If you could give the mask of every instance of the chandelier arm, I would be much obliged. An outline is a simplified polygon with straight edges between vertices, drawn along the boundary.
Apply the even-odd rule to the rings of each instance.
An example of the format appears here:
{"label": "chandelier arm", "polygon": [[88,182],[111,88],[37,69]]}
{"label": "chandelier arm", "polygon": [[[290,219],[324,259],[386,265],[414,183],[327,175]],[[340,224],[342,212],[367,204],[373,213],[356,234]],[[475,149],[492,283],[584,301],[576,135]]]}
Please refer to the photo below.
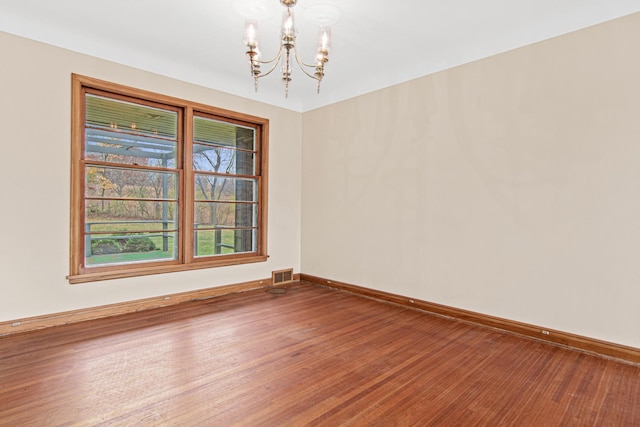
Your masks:
{"label": "chandelier arm", "polygon": [[[254,60],[253,62],[264,65],[273,64],[269,70],[265,72],[255,75],[254,73],[254,78],[257,79],[262,77],[267,76],[273,72],[277,67],[279,65],[282,54],[282,46],[281,44],[276,55],[274,58],[268,61]],[[251,64],[251,69],[254,70],[253,64]]]}
{"label": "chandelier arm", "polygon": [[256,75],[255,78],[259,78],[267,76],[273,72],[277,67],[279,64],[280,54],[278,57],[273,60],[268,62],[264,62],[260,61],[261,64],[268,64],[273,63],[273,64],[270,69],[266,72]]}
{"label": "chandelier arm", "polygon": [[274,58],[269,60],[255,60],[256,63],[263,64],[270,64],[274,62],[276,62],[276,66],[277,64],[277,63],[281,57],[282,53],[282,43],[281,45],[280,43],[279,48]]}
{"label": "chandelier arm", "polygon": [[[298,54],[297,48],[294,44],[294,53],[295,59],[298,64],[303,72],[305,74],[309,77],[319,81],[322,80],[313,74],[311,74],[304,68],[312,68],[317,70],[318,66],[304,63],[300,58]],[[323,66],[320,67],[323,68]]]}
{"label": "chandelier arm", "polygon": [[318,66],[314,64],[308,64],[301,60],[300,56],[298,54],[297,48],[298,47],[294,46],[294,50],[296,59],[296,62],[302,67],[315,68]]}

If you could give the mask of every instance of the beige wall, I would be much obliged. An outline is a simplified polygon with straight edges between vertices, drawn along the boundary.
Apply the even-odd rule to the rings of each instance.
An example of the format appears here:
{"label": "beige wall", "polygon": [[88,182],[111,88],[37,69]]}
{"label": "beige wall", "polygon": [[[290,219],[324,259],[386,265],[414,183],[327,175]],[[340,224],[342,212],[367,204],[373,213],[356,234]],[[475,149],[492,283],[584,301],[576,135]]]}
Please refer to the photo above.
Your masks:
{"label": "beige wall", "polygon": [[[3,55],[0,70],[0,141],[2,164],[0,171],[2,190],[0,216],[0,321],[51,313],[271,277],[271,270],[293,267],[297,273],[300,269],[300,208],[301,114],[244,99],[6,34],[0,32],[0,51]],[[100,282],[70,286],[64,277],[68,274],[69,252],[69,188],[71,72],[254,115],[270,119],[269,262],[262,263]]]}
{"label": "beige wall", "polygon": [[640,348],[640,77],[640,13],[624,18],[309,112],[303,115],[302,272],[470,310],[629,345]]}
{"label": "beige wall", "polygon": [[[640,13],[622,19],[309,112],[304,115],[1,33],[0,102],[2,162],[0,177],[2,188],[0,263],[0,321],[76,309],[269,277],[272,270],[289,267],[303,272],[610,341],[640,347],[640,268],[640,193],[636,185],[640,180],[640,62],[636,53],[640,32]],[[269,227],[269,262],[263,263],[76,285],[68,285],[70,109],[70,73],[77,73],[271,119]]]}

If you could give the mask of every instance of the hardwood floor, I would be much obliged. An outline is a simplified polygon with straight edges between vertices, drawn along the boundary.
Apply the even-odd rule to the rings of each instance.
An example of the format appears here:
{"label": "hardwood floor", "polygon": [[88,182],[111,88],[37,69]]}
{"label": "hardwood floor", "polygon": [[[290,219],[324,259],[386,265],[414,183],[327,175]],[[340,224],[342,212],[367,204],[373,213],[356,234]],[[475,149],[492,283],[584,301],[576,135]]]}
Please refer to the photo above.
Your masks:
{"label": "hardwood floor", "polygon": [[260,290],[0,338],[0,426],[114,425],[213,426],[353,425],[398,426],[640,426],[640,366],[626,364],[463,323],[309,284],[299,284],[281,294],[273,294]]}

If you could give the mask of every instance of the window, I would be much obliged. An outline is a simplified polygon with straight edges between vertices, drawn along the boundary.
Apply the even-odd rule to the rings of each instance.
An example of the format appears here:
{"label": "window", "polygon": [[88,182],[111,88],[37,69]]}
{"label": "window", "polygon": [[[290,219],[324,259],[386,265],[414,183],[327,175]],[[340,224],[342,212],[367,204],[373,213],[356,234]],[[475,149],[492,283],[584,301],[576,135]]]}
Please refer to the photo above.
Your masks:
{"label": "window", "polygon": [[74,75],[73,86],[71,192],[71,249],[69,282],[74,283],[261,261],[267,260],[266,244],[267,158],[268,120]]}

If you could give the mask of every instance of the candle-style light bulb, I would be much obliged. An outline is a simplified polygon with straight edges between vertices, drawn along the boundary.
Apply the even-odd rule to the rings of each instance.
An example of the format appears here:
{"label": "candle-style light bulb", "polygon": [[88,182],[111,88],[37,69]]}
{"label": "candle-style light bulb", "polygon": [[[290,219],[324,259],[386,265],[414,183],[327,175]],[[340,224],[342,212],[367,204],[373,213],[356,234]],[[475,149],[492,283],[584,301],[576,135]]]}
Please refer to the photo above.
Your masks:
{"label": "candle-style light bulb", "polygon": [[282,27],[281,31],[283,36],[290,38],[295,36],[295,27],[293,11],[289,8],[285,8],[287,9],[283,12]]}
{"label": "candle-style light bulb", "polygon": [[244,44],[249,48],[256,48],[258,43],[257,40],[257,22],[254,20],[245,20],[245,33]]}
{"label": "candle-style light bulb", "polygon": [[324,27],[320,29],[319,35],[318,46],[318,51],[327,54],[331,49],[331,31],[330,27]]}

